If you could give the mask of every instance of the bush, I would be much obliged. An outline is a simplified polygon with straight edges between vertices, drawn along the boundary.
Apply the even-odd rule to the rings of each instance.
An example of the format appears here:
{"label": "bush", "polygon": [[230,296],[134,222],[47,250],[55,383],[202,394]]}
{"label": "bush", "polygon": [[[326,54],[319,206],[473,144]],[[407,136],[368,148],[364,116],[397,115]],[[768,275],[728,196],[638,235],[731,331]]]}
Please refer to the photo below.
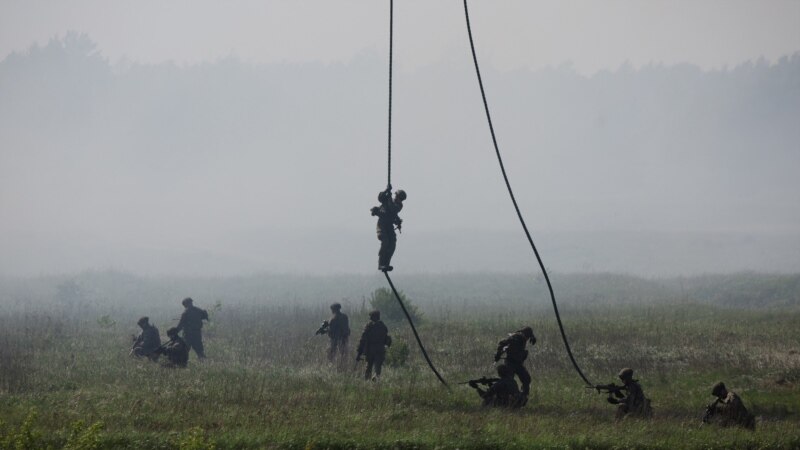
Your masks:
{"label": "bush", "polygon": [[388,366],[393,367],[403,367],[406,365],[410,352],[409,345],[403,342],[394,341],[392,345],[388,348],[385,361]]}
{"label": "bush", "polygon": [[[370,304],[372,308],[380,311],[382,320],[389,322],[398,322],[404,320],[405,316],[392,291],[387,288],[377,288],[370,296]],[[417,306],[400,291],[399,294],[411,319],[417,324],[422,321],[422,313],[419,312]]]}

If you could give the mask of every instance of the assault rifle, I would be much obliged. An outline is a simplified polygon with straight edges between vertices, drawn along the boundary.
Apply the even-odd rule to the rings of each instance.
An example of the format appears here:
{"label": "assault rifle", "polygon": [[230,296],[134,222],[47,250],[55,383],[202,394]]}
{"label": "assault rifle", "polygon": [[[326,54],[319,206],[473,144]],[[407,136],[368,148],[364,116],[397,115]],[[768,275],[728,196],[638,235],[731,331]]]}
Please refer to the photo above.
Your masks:
{"label": "assault rifle", "polygon": [[459,383],[457,384],[462,385],[466,384],[475,389],[478,389],[479,385],[483,385],[487,387],[490,387],[497,382],[500,381],[500,378],[489,378],[484,376],[480,378]]}
{"label": "assault rifle", "polygon": [[324,320],[319,328],[316,330],[315,335],[320,335],[327,334],[329,330],[329,322],[326,320]]}
{"label": "assault rifle", "polygon": [[615,404],[619,402],[613,398],[621,399],[626,396],[621,391],[626,390],[626,386],[619,386],[613,383],[604,385],[586,386],[587,389],[595,389],[599,394],[604,392],[608,394],[608,399],[609,403]]}
{"label": "assault rifle", "polygon": [[706,424],[710,423],[711,418],[715,415],[717,411],[716,406],[719,404],[720,400],[718,397],[715,401],[706,406],[706,408],[702,418],[702,423]]}

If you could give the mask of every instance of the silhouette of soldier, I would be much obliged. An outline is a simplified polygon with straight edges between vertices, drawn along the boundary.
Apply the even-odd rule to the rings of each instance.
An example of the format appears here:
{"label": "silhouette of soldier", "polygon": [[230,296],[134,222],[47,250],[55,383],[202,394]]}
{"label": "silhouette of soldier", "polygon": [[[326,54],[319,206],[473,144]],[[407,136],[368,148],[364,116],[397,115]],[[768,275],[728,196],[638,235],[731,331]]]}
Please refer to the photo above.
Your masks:
{"label": "silhouette of soldier", "polygon": [[341,304],[337,302],[332,304],[330,307],[332,313],[332,317],[328,322],[329,324],[327,333],[330,340],[330,345],[328,355],[330,361],[333,362],[339,353],[343,358],[347,352],[347,346],[350,334],[349,320],[347,315],[341,312]]}
{"label": "silhouette of soldier", "polygon": [[365,380],[369,380],[374,369],[375,374],[371,381],[379,380],[382,370],[382,366],[385,359],[386,351],[386,347],[391,346],[392,341],[388,333],[388,329],[384,323],[380,320],[380,312],[376,310],[369,313],[370,321],[365,327],[360,338],[356,362],[361,360],[362,355],[366,356],[367,365],[365,373]]}
{"label": "silhouette of soldier", "polygon": [[[650,404],[650,400],[646,398],[640,385],[637,380],[633,379],[633,370],[629,368],[623,368],[618,375],[619,379],[623,382],[623,387],[615,392],[614,396],[610,391],[607,400],[609,403],[618,405],[615,420],[621,420],[627,416],[643,418],[648,418],[652,417],[652,409]],[[626,392],[623,395],[622,391]]]}
{"label": "silhouette of soldier", "polygon": [[474,388],[483,400],[483,406],[504,407],[517,408],[523,405],[525,400],[519,389],[514,377],[514,372],[511,368],[504,364],[500,364],[495,367],[500,378],[489,386],[487,390],[483,390],[474,380],[469,382],[470,387]]}
{"label": "silhouette of soldier", "polygon": [[179,335],[177,327],[174,327],[167,330],[167,335],[170,339],[167,343],[155,350],[156,355],[161,354],[165,355],[169,362],[165,367],[180,368],[184,368],[188,365],[189,348],[187,344]]}
{"label": "silhouette of soldier", "polygon": [[747,410],[738,394],[728,390],[723,382],[717,382],[712,389],[712,393],[717,399],[708,408],[704,422],[711,423],[715,423],[723,427],[738,426],[751,430],[755,429],[755,417]]}
{"label": "silhouette of soldier", "polygon": [[158,355],[154,354],[155,350],[161,346],[160,334],[157,328],[149,323],[149,318],[145,316],[140,318],[136,324],[143,330],[141,332],[134,342],[131,350],[130,355],[138,357],[147,357],[153,361],[157,360]]}
{"label": "silhouette of soldier", "polygon": [[531,377],[524,365],[528,355],[526,348],[526,344],[530,341],[531,345],[535,344],[536,340],[531,327],[525,327],[517,331],[510,334],[498,343],[497,351],[493,360],[497,362],[505,355],[505,364],[519,379],[522,386],[522,397],[521,404],[524,405],[527,401],[530,389]]}
{"label": "silhouette of soldier", "polygon": [[391,185],[385,190],[379,193],[378,200],[381,205],[371,208],[371,214],[378,217],[377,226],[377,237],[381,242],[381,246],[379,252],[379,270],[386,272],[393,270],[393,268],[390,264],[396,245],[397,237],[395,231],[395,226],[401,231],[402,220],[398,215],[403,207],[403,202],[407,196],[404,190],[398,190],[392,200]]}
{"label": "silhouette of soldier", "polygon": [[195,351],[199,359],[205,358],[202,336],[202,332],[203,320],[209,320],[207,311],[194,306],[192,299],[187,297],[181,302],[185,309],[181,316],[179,323],[176,328],[179,331],[183,331],[183,338],[188,346]]}

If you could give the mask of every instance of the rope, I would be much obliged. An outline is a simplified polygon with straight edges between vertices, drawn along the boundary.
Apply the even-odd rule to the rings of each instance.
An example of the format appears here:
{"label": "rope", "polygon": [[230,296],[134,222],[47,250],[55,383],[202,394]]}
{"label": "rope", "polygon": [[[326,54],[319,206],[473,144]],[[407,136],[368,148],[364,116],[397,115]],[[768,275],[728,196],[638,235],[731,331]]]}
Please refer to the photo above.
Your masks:
{"label": "rope", "polygon": [[427,363],[438,379],[443,385],[449,389],[449,386],[434,366],[428,355],[424,346],[419,336],[412,320],[402,301],[400,296],[387,272],[383,272],[386,278],[393,291],[398,302],[410,325],[419,347]]}
{"label": "rope", "polygon": [[592,384],[580,369],[572,353],[560,316],[552,285],[547,272],[522,215],[511,186],[505,168],[499,149],[489,109],[480,71],[470,24],[467,0],[464,0],[464,8],[470,45],[480,90],[493,143],[499,164],[506,186],[520,222],[530,245],[534,253],[546,281],[555,314],[563,341],[572,364],[579,375],[587,385],[592,386]]}
{"label": "rope", "polygon": [[387,186],[391,186],[391,165],[392,157],[391,153],[392,135],[392,75],[393,71],[392,67],[393,59],[393,0],[390,0],[390,10],[389,33],[389,75],[388,98],[388,146],[387,169]]}

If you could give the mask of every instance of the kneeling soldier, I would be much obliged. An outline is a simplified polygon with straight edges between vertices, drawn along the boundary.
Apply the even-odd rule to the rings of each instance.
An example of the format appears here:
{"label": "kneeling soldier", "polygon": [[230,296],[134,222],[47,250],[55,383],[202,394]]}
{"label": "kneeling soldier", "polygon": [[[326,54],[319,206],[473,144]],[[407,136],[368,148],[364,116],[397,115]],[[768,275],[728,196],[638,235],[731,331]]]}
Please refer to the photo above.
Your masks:
{"label": "kneeling soldier", "polygon": [[616,419],[620,420],[628,416],[643,418],[648,418],[652,417],[652,409],[650,404],[650,400],[646,398],[638,381],[633,379],[633,370],[629,368],[625,368],[620,371],[618,375],[624,386],[616,386],[615,384],[594,386],[598,391],[605,390],[608,394],[607,402],[617,405]]}
{"label": "kneeling soldier", "polygon": [[167,333],[169,341],[154,352],[156,354],[162,354],[166,356],[169,362],[166,366],[184,368],[187,366],[189,354],[189,348],[185,341],[179,336],[178,328],[174,327],[168,330]]}
{"label": "kneeling soldier", "polygon": [[497,365],[497,373],[500,378],[495,380],[485,391],[481,389],[477,381],[470,381],[469,385],[475,389],[483,400],[483,406],[519,408],[524,404],[524,398],[514,378],[514,372],[511,368],[504,364]]}
{"label": "kneeling soldier", "polygon": [[755,418],[745,407],[741,399],[736,393],[727,390],[724,382],[719,382],[712,387],[712,394],[718,398],[707,407],[705,415],[703,419],[703,423],[716,423],[724,427],[735,426],[740,426],[752,430],[755,428]]}

